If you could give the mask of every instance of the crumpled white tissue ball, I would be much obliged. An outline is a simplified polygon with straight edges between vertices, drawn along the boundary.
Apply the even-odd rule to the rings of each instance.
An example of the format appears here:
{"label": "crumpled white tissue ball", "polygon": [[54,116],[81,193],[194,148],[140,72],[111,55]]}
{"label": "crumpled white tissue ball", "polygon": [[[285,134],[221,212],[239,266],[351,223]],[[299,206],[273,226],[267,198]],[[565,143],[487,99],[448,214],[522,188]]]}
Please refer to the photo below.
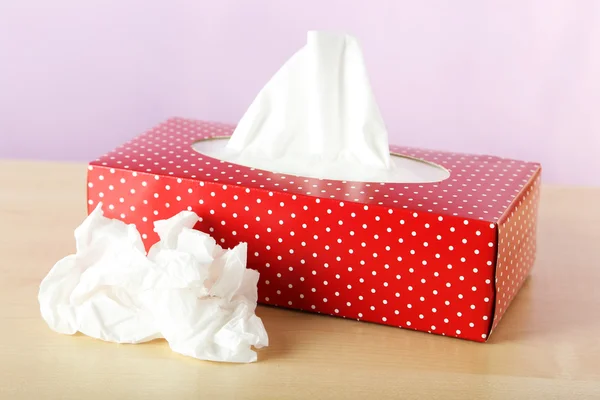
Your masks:
{"label": "crumpled white tissue ball", "polygon": [[42,281],[38,297],[42,316],[52,330],[65,334],[74,334],[78,331],[90,337],[117,343],[140,343],[164,337],[174,352],[204,360],[234,362],[254,362],[258,357],[251,347],[260,348],[268,345],[268,336],[260,318],[256,316],[258,271],[246,269],[247,243],[242,243],[229,250],[221,248],[211,236],[192,228],[200,220],[194,212],[184,211],[167,220],[156,221],[154,225],[160,239],[149,251],[147,256],[139,233],[133,225],[104,217],[100,203],[75,231],[76,253],[59,261]]}

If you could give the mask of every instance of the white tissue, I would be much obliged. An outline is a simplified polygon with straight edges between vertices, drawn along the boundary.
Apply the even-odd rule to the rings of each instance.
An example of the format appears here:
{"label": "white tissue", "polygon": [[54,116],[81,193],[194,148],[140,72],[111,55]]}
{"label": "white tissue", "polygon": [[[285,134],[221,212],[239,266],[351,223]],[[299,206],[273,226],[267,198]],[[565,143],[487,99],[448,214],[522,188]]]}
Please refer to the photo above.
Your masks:
{"label": "white tissue", "polygon": [[100,204],[75,231],[76,253],[59,261],[41,283],[38,299],[42,316],[52,330],[65,334],[74,334],[78,331],[88,336],[115,343],[139,343],[161,338],[165,338],[174,352],[204,360],[234,362],[254,362],[258,357],[251,347],[260,348],[268,345],[268,337],[260,318],[256,316],[258,271],[246,269],[247,244],[241,243],[230,250],[223,249],[208,235],[192,228],[199,221],[196,213],[184,211],[169,219],[155,222],[155,229],[161,240],[150,249],[147,256],[139,233],[133,225],[104,217]]}
{"label": "white tissue", "polygon": [[399,157],[390,157],[387,131],[371,88],[366,67],[358,41],[349,35],[310,31],[307,36],[307,44],[290,58],[262,89],[241,119],[225,147],[199,142],[193,147],[198,151],[219,159],[251,167],[277,172],[317,178],[344,180],[390,182],[422,182],[443,180],[447,171],[421,162]]}
{"label": "white tissue", "polygon": [[371,89],[361,50],[356,40],[350,36],[319,32],[308,32],[306,45],[292,57],[273,77],[260,92],[238,124],[228,144],[228,148],[235,151],[276,159],[286,157],[309,157],[319,161],[347,161],[382,169],[390,168],[388,135]]}

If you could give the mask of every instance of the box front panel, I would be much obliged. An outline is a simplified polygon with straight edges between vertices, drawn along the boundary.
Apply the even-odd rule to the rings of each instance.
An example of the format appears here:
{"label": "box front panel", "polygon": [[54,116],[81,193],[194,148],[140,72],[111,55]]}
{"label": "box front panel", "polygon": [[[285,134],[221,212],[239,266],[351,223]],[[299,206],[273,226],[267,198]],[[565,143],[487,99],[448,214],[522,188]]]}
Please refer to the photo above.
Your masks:
{"label": "box front panel", "polygon": [[493,258],[495,254],[495,231],[486,222],[390,208],[298,195],[275,191],[165,176],[94,166],[89,172],[88,196],[90,210],[101,201],[106,215],[137,225],[147,247],[158,241],[151,222],[170,217],[183,210],[195,211],[202,218],[197,228],[209,233],[223,246],[232,247],[242,241],[249,245],[248,265],[260,272],[259,303],[320,313],[481,341],[489,330],[493,293]]}

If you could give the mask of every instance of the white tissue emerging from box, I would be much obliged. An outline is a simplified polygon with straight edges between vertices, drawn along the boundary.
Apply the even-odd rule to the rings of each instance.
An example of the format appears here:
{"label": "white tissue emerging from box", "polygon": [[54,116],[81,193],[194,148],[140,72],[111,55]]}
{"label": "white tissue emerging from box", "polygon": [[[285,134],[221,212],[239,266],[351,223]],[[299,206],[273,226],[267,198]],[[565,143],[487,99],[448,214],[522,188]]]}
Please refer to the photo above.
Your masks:
{"label": "white tissue emerging from box", "polygon": [[392,168],[388,142],[388,133],[373,94],[362,52],[357,40],[349,35],[315,31],[308,31],[306,45],[293,55],[264,86],[239,122],[227,146],[241,155],[268,159],[272,163],[285,158],[287,167],[289,159],[316,162],[326,162],[335,165],[342,163],[386,170]]}
{"label": "white tissue emerging from box", "polygon": [[76,254],[67,256],[56,264],[42,282],[38,296],[42,316],[52,330],[65,334],[74,334],[78,331],[90,337],[117,343],[141,343],[164,337],[174,352],[204,360],[231,362],[254,362],[258,357],[251,347],[260,348],[268,345],[268,336],[260,318],[256,316],[258,271],[246,268],[247,244],[242,242],[231,250],[222,249],[211,236],[192,228],[199,220],[195,212],[183,211],[168,220],[155,221],[155,228],[161,240],[150,249],[147,256],[139,233],[133,225],[104,217],[100,204],[75,231]]}
{"label": "white tissue emerging from box", "polygon": [[237,125],[230,139],[225,143],[216,140],[196,142],[193,147],[196,151],[223,161],[273,172],[313,178],[360,182],[395,182],[399,183],[438,182],[448,178],[449,172],[440,167],[406,157],[391,156],[388,140],[388,132],[371,86],[365,61],[358,41],[350,35],[316,31],[308,31],[306,44],[291,57],[262,88]]}

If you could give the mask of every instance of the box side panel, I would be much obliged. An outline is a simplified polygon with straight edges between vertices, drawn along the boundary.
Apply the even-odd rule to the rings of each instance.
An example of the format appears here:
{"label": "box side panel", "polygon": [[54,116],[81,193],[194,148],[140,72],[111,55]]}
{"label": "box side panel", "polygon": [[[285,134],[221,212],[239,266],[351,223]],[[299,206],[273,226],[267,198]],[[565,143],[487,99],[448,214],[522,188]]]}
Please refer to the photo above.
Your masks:
{"label": "box side panel", "polygon": [[495,299],[495,309],[492,330],[494,330],[529,274],[535,262],[536,248],[537,221],[541,176],[541,171],[537,172],[522,192],[504,218],[498,226],[498,251],[495,281],[496,290]]}

